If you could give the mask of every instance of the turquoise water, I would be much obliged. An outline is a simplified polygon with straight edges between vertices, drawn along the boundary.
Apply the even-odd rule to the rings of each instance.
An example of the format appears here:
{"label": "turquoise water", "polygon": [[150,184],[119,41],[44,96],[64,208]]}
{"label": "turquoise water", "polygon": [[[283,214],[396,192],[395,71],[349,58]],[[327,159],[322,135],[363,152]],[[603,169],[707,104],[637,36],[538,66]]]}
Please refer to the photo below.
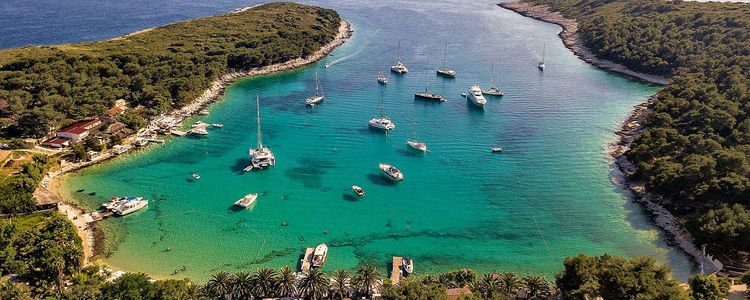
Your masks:
{"label": "turquoise water", "polygon": [[[464,267],[485,271],[555,274],[564,257],[579,254],[647,255],[671,264],[677,276],[685,279],[691,268],[683,254],[666,246],[660,234],[610,180],[611,162],[605,151],[616,130],[634,106],[658,89],[595,69],[576,58],[556,37],[559,27],[522,17],[489,3],[471,4],[456,0],[432,3],[386,2],[371,3],[326,2],[354,24],[355,36],[324,61],[334,65],[318,69],[327,101],[312,110],[304,106],[304,99],[314,92],[314,66],[285,73],[242,80],[229,87],[223,100],[211,108],[209,116],[190,119],[226,124],[203,139],[181,138],[68,176],[66,182],[71,194],[92,209],[113,195],[143,195],[153,200],[147,209],[129,216],[102,221],[111,252],[104,262],[122,270],[146,272],[156,276],[204,279],[217,270],[235,271],[296,264],[304,248],[326,242],[331,249],[324,271],[354,267],[361,262],[374,262],[385,270],[392,255],[414,256],[416,272],[437,272]],[[255,94],[260,94],[265,144],[275,152],[278,164],[267,171],[244,173],[248,147],[255,145]],[[495,80],[506,93],[501,99],[489,96],[485,111],[475,109],[460,95],[471,83],[487,84],[492,63],[495,67]],[[375,80],[379,68],[392,62],[399,39],[402,43],[401,55],[411,72],[404,76],[390,75],[391,83],[383,89]],[[395,121],[397,128],[388,135],[367,129],[367,122],[376,112],[381,91],[385,99],[385,111]],[[429,55],[433,69],[442,60],[443,41],[449,40],[448,64],[458,72],[457,80],[445,80],[425,71]],[[378,162],[394,163],[405,173],[405,181],[393,185],[378,174]],[[414,101],[412,94],[423,89],[426,75],[431,89],[448,97],[442,104]],[[433,151],[426,154],[411,152],[404,143],[412,127]],[[262,193],[253,209],[235,210],[231,203],[248,192]],[[545,43],[547,69],[542,74],[534,67]],[[352,197],[350,185],[362,185],[368,196],[362,200]],[[501,154],[491,154],[489,148],[499,144],[506,150]],[[203,178],[193,182],[190,173],[198,172]]]}

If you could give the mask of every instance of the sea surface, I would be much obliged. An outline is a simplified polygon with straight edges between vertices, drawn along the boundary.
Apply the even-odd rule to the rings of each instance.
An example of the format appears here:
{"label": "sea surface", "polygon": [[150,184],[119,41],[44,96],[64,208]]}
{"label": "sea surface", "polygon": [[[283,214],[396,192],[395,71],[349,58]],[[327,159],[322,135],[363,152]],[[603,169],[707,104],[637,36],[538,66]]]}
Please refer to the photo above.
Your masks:
{"label": "sea surface", "polygon": [[[385,274],[392,255],[413,256],[417,273],[432,273],[467,267],[483,271],[555,274],[565,256],[608,253],[629,256],[645,255],[670,264],[678,277],[685,279],[692,269],[684,255],[666,245],[662,235],[610,179],[614,168],[606,152],[615,132],[634,106],[658,89],[596,69],[574,56],[557,37],[560,27],[523,17],[499,7],[492,1],[334,1],[312,3],[336,9],[354,25],[354,37],[317,66],[239,81],[229,87],[223,100],[210,108],[210,116],[190,118],[225,125],[223,129],[212,129],[206,138],[173,138],[168,143],[124,156],[66,177],[67,193],[91,210],[112,196],[139,195],[152,200],[148,208],[128,216],[100,222],[106,233],[109,253],[104,262],[118,269],[148,273],[158,277],[206,279],[212,272],[250,270],[265,266],[295,266],[305,248],[326,242],[331,249],[324,270],[352,268],[363,262],[376,263]],[[207,3],[191,1],[10,1],[0,2],[0,47],[76,42],[109,38],[156,25],[229,11],[255,2],[226,0]],[[260,95],[264,143],[276,153],[277,165],[269,170],[242,173],[249,161],[246,150],[256,144],[255,97]],[[490,96],[484,110],[475,108],[459,95],[475,82],[486,88],[491,76],[506,93],[502,98]],[[394,60],[400,42],[400,56],[411,72],[402,76],[389,74],[391,83],[383,88],[374,78]],[[385,113],[395,121],[396,129],[387,134],[368,129],[367,121],[379,112],[378,103],[382,94]],[[405,181],[394,185],[379,174],[378,162],[393,163],[405,173]],[[314,93],[314,74],[317,70],[327,99],[316,108],[305,108],[304,99]],[[415,100],[412,93],[423,90],[427,81],[430,90],[447,96],[448,102],[434,103]],[[443,64],[443,44],[448,41],[447,64],[458,72],[456,80],[438,78],[433,70]],[[235,200],[250,192],[262,193],[252,209],[239,210],[231,206]],[[432,151],[423,155],[407,148],[405,140],[413,136],[426,142]],[[362,199],[354,198],[350,185],[361,185],[368,195]],[[547,68],[543,73],[535,68],[544,48]],[[490,153],[492,146],[504,147],[504,153]],[[192,178],[193,171],[202,175],[200,181]]]}

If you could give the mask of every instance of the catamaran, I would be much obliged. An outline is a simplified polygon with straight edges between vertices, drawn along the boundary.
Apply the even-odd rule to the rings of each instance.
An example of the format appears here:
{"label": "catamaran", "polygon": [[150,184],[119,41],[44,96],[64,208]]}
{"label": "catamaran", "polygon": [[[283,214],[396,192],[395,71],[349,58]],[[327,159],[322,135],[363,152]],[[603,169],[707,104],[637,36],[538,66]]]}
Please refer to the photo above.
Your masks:
{"label": "catamaran", "polygon": [[476,84],[470,87],[467,92],[467,99],[468,99],[475,105],[483,108],[486,103],[487,102],[482,93],[482,91],[478,84],[477,86]]}
{"label": "catamaran", "polygon": [[257,199],[258,195],[257,193],[252,193],[246,195],[235,202],[233,203],[236,205],[241,207],[246,208],[255,203],[256,199]]}
{"label": "catamaran", "polygon": [[421,142],[416,140],[416,131],[414,128],[415,125],[413,121],[412,124],[412,138],[407,140],[406,143],[410,148],[423,152],[429,152],[429,150],[427,147],[425,142]]}
{"label": "catamaran", "polygon": [[319,103],[323,101],[324,97],[321,85],[320,84],[319,77],[317,72],[316,70],[315,75],[316,91],[315,96],[312,96],[306,99],[305,103],[309,106],[314,106]]}
{"label": "catamaran", "polygon": [[400,61],[400,42],[399,40],[397,51],[397,56],[395,64],[390,67],[391,71],[400,74],[406,73],[408,72],[408,68]]}
{"label": "catamaran", "polygon": [[269,166],[275,165],[275,157],[269,148],[263,146],[262,142],[261,129],[261,122],[259,104],[259,97],[260,96],[256,95],[257,119],[257,149],[250,148],[248,152],[251,160],[251,164],[243,170],[248,171],[255,169],[263,169]]}
{"label": "catamaran", "polygon": [[311,263],[313,267],[320,267],[324,264],[327,257],[328,248],[326,244],[322,243],[317,246],[316,247],[313,253],[313,255]]}
{"label": "catamaran", "polygon": [[442,69],[439,69],[435,72],[440,76],[451,78],[455,78],[456,74],[456,72],[455,71],[448,68],[447,69],[446,60],[447,46],[447,42],[446,40],[444,48],[443,63]]}
{"label": "catamaran", "polygon": [[393,181],[402,181],[404,178],[403,174],[399,169],[392,165],[384,163],[380,163],[379,168],[384,175]]}
{"label": "catamaran", "polygon": [[391,130],[395,128],[395,124],[390,120],[390,118],[383,113],[383,95],[381,92],[380,105],[380,117],[373,117],[369,122],[369,126],[373,128],[386,131]]}
{"label": "catamaran", "polygon": [[429,81],[429,59],[428,57],[427,64],[427,72],[425,76],[425,90],[426,91],[422,92],[415,93],[415,98],[417,99],[421,99],[433,101],[438,101],[442,102],[446,101],[444,97],[440,94],[434,93],[428,91]]}
{"label": "catamaran", "polygon": [[537,67],[542,71],[544,71],[545,67],[544,59],[546,48],[546,42],[543,47],[543,53],[542,58]]}
{"label": "catamaran", "polygon": [[489,85],[489,89],[483,90],[483,93],[486,94],[494,96],[503,96],[504,94],[502,91],[494,86],[494,62],[491,69],[491,76]]}

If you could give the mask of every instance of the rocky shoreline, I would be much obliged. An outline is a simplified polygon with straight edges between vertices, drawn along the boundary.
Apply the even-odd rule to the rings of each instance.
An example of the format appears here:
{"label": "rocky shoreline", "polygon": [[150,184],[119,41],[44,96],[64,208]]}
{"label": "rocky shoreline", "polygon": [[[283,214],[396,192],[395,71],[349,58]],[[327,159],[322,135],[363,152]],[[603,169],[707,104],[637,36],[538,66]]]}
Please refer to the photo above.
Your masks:
{"label": "rocky shoreline", "polygon": [[[635,106],[633,111],[623,124],[620,130],[616,131],[617,139],[610,144],[609,154],[614,160],[614,169],[612,175],[613,182],[622,187],[632,201],[639,203],[648,214],[652,224],[662,229],[666,235],[668,244],[681,250],[692,260],[698,264],[702,264],[706,273],[713,273],[719,271],[720,263],[704,255],[702,250],[697,247],[691,234],[684,229],[676,218],[665,208],[659,204],[660,199],[646,190],[644,183],[629,180],[630,176],[635,173],[636,167],[625,155],[634,140],[644,129],[642,123],[650,112],[650,108],[657,99],[657,95],[652,95],[644,102]],[[578,23],[574,20],[565,18],[558,12],[553,12],[546,6],[536,6],[523,2],[514,1],[497,4],[502,7],[528,17],[561,26],[563,30],[558,34],[565,46],[586,62],[601,68],[652,84],[661,85],[669,84],[668,78],[635,72],[613,62],[596,58],[592,52],[585,48],[577,33]]]}
{"label": "rocky shoreline", "polygon": [[[196,114],[220,99],[228,85],[240,79],[248,77],[268,74],[285,71],[305,66],[316,62],[322,59],[347,40],[353,33],[350,23],[342,19],[339,27],[337,36],[329,43],[321,48],[313,54],[304,58],[297,58],[286,62],[249,70],[235,72],[223,75],[211,83],[210,87],[189,104],[179,109],[172,111],[169,115],[179,122]],[[87,221],[84,210],[71,201],[66,201],[61,192],[60,176],[87,167],[103,162],[116,156],[107,152],[91,161],[67,164],[60,169],[49,173],[42,181],[40,188],[49,188],[61,201],[58,210],[64,215],[75,225],[84,245],[84,264],[92,263],[95,256],[103,249],[101,237],[103,233],[95,224]],[[157,121],[151,120],[145,128],[154,128],[158,127]],[[127,139],[125,140],[135,140],[135,134]]]}
{"label": "rocky shoreline", "polygon": [[623,65],[607,60],[598,58],[589,50],[585,47],[577,32],[578,24],[576,20],[566,18],[558,12],[553,12],[548,7],[543,5],[539,6],[532,5],[528,3],[517,1],[497,3],[498,6],[515,12],[524,16],[561,26],[563,30],[558,34],[565,46],[573,52],[577,56],[588,63],[603,69],[623,75],[627,77],[648,83],[658,85],[666,85],[670,82],[669,78],[661,76],[647,74],[631,70]]}

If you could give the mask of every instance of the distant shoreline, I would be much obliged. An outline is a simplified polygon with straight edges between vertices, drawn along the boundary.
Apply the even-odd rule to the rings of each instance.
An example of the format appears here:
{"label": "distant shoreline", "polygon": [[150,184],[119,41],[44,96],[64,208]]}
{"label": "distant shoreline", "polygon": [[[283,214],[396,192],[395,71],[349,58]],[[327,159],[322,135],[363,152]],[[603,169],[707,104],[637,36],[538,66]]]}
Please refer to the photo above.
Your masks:
{"label": "distant shoreline", "polygon": [[[208,89],[189,104],[179,109],[173,110],[169,115],[181,121],[194,115],[203,109],[219,100],[224,94],[225,88],[230,84],[238,80],[250,77],[286,71],[302,67],[317,62],[329,54],[337,47],[346,42],[353,32],[349,22],[342,18],[336,37],[329,43],[323,46],[316,52],[304,58],[297,58],[286,62],[248,70],[229,73],[222,76],[213,81]],[[87,224],[83,223],[85,211],[79,207],[77,201],[72,201],[67,197],[70,193],[62,183],[62,175],[101,163],[116,156],[109,153],[100,155],[95,161],[68,164],[58,171],[48,173],[43,182],[61,201],[60,211],[76,226],[84,247],[88,251],[84,251],[84,264],[93,263],[93,258],[102,253],[97,253],[96,249],[101,249],[102,240],[94,238],[102,233],[95,223]],[[156,127],[156,123],[152,120],[144,127],[148,128]],[[136,136],[134,134],[124,140],[131,140]],[[129,35],[135,34],[152,29],[146,29]]]}
{"label": "distant shoreline", "polygon": [[558,34],[565,46],[573,52],[577,56],[588,63],[609,71],[614,72],[639,81],[662,86],[669,84],[670,79],[662,76],[647,74],[631,70],[623,65],[607,60],[598,58],[589,50],[584,46],[577,32],[578,24],[576,20],[564,18],[559,12],[550,11],[547,6],[535,6],[524,2],[516,1],[497,3],[498,6],[515,12],[521,15],[549,23],[555,24],[562,27],[563,30]]}
{"label": "distant shoreline", "polygon": [[[616,169],[611,176],[612,181],[623,189],[634,202],[639,203],[650,218],[652,224],[660,228],[667,236],[667,243],[687,254],[690,259],[697,263],[703,262],[707,272],[711,273],[713,262],[704,256],[701,250],[695,245],[693,237],[684,229],[676,218],[665,208],[658,204],[658,197],[648,192],[643,183],[631,181],[627,178],[635,172],[635,167],[627,158],[625,154],[629,149],[634,139],[645,129],[641,124],[647,116],[653,103],[658,100],[655,93],[644,102],[635,106],[634,109],[616,132],[617,137],[610,145],[608,154],[614,161]],[[563,30],[558,35],[562,40],[565,46],[586,62],[606,70],[617,73],[636,80],[662,86],[670,84],[670,78],[642,73],[631,70],[624,66],[610,61],[597,58],[591,51],[585,48],[577,33],[578,23],[574,20],[565,18],[558,12],[550,11],[547,6],[535,6],[521,1],[514,1],[496,4],[499,6],[531,18],[561,26]]]}

